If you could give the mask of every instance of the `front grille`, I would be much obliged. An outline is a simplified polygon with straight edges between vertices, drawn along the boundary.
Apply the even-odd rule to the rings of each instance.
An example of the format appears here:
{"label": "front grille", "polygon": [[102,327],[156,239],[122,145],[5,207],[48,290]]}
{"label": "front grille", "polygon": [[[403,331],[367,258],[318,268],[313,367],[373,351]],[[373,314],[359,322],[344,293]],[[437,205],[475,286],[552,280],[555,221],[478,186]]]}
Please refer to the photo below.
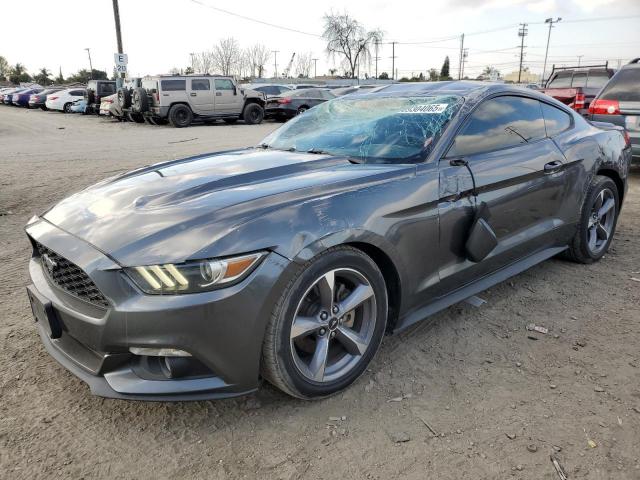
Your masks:
{"label": "front grille", "polygon": [[42,245],[36,242],[37,249],[43,269],[51,281],[60,288],[70,294],[80,299],[101,307],[106,307],[110,306],[107,300],[94,283],[82,269],[62,256]]}

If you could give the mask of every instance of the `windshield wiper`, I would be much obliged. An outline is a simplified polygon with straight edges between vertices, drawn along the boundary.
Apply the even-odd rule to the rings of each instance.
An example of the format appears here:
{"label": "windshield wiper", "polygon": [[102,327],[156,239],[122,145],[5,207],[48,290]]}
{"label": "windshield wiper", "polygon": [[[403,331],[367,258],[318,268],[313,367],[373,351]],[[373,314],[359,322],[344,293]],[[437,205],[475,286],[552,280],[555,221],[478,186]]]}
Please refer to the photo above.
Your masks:
{"label": "windshield wiper", "polygon": [[271,148],[270,145],[269,145],[265,143],[261,143],[263,144],[259,144],[256,148],[268,149]]}
{"label": "windshield wiper", "polygon": [[306,153],[315,154],[331,154],[328,152],[320,149],[312,148],[308,150],[307,149]]}

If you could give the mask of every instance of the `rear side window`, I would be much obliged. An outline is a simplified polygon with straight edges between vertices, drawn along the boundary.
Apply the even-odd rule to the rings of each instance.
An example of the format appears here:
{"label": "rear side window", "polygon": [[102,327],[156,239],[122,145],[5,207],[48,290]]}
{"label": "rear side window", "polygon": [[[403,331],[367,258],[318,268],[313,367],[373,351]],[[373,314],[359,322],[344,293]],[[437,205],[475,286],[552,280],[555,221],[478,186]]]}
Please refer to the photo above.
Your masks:
{"label": "rear side window", "polygon": [[234,85],[232,81],[228,79],[216,79],[214,80],[215,84],[215,89],[218,90],[234,90]]}
{"label": "rear side window", "polygon": [[142,88],[143,88],[152,93],[156,93],[157,91],[158,85],[156,80],[143,80],[142,83]]}
{"label": "rear side window", "polygon": [[73,90],[75,91],[71,91],[68,93],[72,96],[82,96],[84,95],[84,91],[80,90]]}
{"label": "rear side window", "polygon": [[202,90],[206,91],[210,90],[210,83],[208,79],[192,79],[191,82],[191,89],[194,90]]}
{"label": "rear side window", "polygon": [[547,88],[568,88],[571,86],[572,74],[569,72],[565,73],[560,73],[548,84]]}
{"label": "rear side window", "polygon": [[102,95],[107,95],[115,93],[116,89],[114,84],[110,83],[105,83],[103,84],[99,84],[99,89]]}
{"label": "rear side window", "polygon": [[599,98],[608,100],[629,101],[640,101],[640,68],[621,69],[607,84]]}
{"label": "rear side window", "polygon": [[587,81],[587,87],[594,88],[601,88],[607,83],[609,79],[609,75],[605,72],[590,72]]}
{"label": "rear side window", "polygon": [[587,72],[578,72],[574,74],[572,82],[572,87],[585,87],[587,83]]}
{"label": "rear side window", "polygon": [[182,91],[186,90],[186,80],[161,80],[161,87],[163,91]]}
{"label": "rear side window", "polygon": [[540,103],[536,100],[523,97],[509,96],[502,96],[484,101],[472,114],[468,121],[456,138],[447,156],[450,157],[471,155],[493,151],[520,145],[544,138],[546,134]]}
{"label": "rear side window", "polygon": [[541,105],[546,127],[547,136],[552,137],[570,128],[571,124],[571,117],[565,112],[553,106],[541,102]]}

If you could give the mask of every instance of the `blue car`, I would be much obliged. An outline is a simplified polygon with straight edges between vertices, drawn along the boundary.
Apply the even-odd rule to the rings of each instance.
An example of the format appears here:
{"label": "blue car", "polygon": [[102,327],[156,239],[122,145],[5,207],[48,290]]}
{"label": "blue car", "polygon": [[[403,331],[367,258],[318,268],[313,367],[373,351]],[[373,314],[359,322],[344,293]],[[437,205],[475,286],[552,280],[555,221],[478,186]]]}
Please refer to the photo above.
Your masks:
{"label": "blue car", "polygon": [[86,107],[87,107],[87,103],[85,99],[80,99],[76,101],[69,107],[69,111],[72,113],[85,113]]}
{"label": "blue car", "polygon": [[27,89],[23,87],[20,88],[17,88],[4,94],[3,101],[4,105],[11,105],[12,103],[13,95],[14,95],[23,91]]}
{"label": "blue car", "polygon": [[39,93],[44,89],[42,88],[30,88],[17,93],[12,94],[12,104],[16,106],[20,106],[27,107],[29,106],[29,100],[31,95]]}

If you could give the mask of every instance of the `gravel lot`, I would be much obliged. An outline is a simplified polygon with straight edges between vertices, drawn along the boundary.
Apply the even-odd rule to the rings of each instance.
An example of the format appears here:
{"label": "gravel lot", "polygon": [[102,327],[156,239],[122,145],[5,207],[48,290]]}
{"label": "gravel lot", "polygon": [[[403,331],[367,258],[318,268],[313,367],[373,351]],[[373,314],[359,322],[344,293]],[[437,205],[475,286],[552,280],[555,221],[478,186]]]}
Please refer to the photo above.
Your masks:
{"label": "gravel lot", "polygon": [[[87,387],[48,356],[37,337],[24,288],[29,282],[27,268],[30,249],[22,228],[30,216],[67,195],[102,178],[135,167],[194,154],[254,144],[279,125],[271,122],[256,126],[218,124],[182,129],[113,122],[102,118],[0,107],[0,263],[3,269],[0,291],[0,470],[1,478],[139,478],[263,478],[482,479],[486,478],[559,479],[549,458],[553,451],[571,479],[640,479],[640,283],[630,278],[640,278],[640,176],[636,170],[610,253],[597,265],[583,266],[559,260],[548,261],[482,294],[488,303],[479,308],[459,304],[399,335],[387,337],[368,372],[349,390],[328,400],[312,403],[292,400],[265,384],[257,394],[236,400],[171,404],[106,400],[91,396]],[[545,325],[550,331],[531,340],[525,326],[530,323]]]}

